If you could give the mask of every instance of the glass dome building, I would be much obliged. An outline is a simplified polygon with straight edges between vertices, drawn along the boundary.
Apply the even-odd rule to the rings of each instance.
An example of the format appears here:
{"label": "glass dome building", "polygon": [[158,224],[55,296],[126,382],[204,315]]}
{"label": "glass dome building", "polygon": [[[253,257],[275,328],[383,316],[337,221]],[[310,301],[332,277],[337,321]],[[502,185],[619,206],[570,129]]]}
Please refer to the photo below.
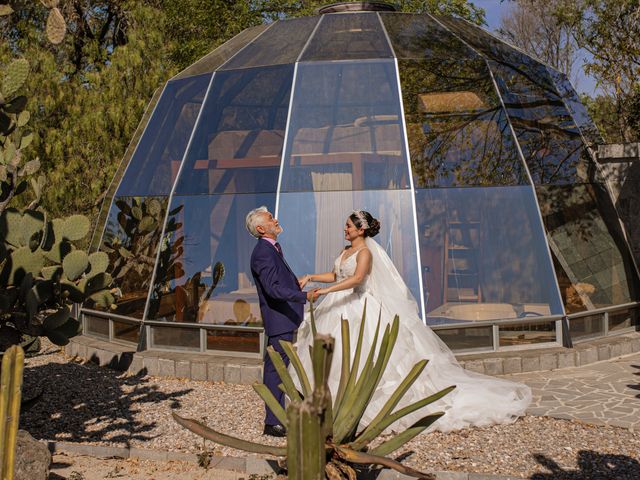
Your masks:
{"label": "glass dome building", "polygon": [[247,211],[264,204],[275,213],[285,229],[279,238],[291,268],[299,274],[329,270],[344,244],[342,229],[346,217],[355,208],[368,210],[383,223],[378,240],[388,252],[418,302],[423,320],[456,352],[559,345],[634,329],[638,309],[638,272],[609,193],[590,147],[602,141],[566,77],[468,22],[450,17],[397,13],[380,4],[334,5],[317,16],[278,21],[247,29],[170,80],[154,98],[112,184],[93,246],[108,253],[117,290],[115,309],[87,303],[83,309],[84,334],[144,348],[255,355],[263,353],[261,318],[248,260],[255,242],[243,222]]}

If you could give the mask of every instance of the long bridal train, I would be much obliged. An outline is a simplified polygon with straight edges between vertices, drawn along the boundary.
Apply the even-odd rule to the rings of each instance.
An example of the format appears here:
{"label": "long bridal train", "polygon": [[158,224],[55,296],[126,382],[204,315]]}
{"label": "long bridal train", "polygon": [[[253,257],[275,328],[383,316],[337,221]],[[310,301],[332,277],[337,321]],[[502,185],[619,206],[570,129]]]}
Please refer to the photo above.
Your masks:
{"label": "long bridal train", "polygon": [[[451,351],[419,317],[417,304],[384,249],[374,239],[366,238],[366,245],[373,255],[372,271],[366,280],[356,288],[329,293],[313,311],[318,332],[333,336],[336,342],[331,372],[328,383],[334,399],[338,389],[342,352],[341,317],[349,320],[351,355],[353,360],[355,342],[361,327],[362,313],[366,303],[367,316],[380,319],[380,331],[393,322],[396,313],[400,319],[398,337],[385,372],[360,422],[361,426],[368,425],[418,361],[426,359],[429,363],[396,408],[399,409],[431,395],[452,385],[456,386],[455,390],[439,400],[407,416],[390,426],[393,431],[407,428],[427,414],[442,411],[446,413],[429,430],[450,431],[472,426],[511,423],[524,414],[531,401],[531,390],[525,385],[464,370],[459,364]],[[297,350],[304,368],[308,372],[312,372],[309,350],[313,337],[309,312],[298,332]],[[356,267],[356,255],[351,255],[342,262],[342,253],[335,261],[336,282],[352,276]],[[368,320],[363,327],[363,351],[368,353],[374,340],[377,321]],[[290,366],[293,378],[297,377]]]}

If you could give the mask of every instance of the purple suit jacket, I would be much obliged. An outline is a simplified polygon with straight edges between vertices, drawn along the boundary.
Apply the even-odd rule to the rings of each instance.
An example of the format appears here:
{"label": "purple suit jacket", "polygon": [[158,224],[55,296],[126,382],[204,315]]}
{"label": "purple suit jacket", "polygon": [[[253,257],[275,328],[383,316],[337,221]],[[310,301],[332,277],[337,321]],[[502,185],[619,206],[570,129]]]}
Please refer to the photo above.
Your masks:
{"label": "purple suit jacket", "polygon": [[303,319],[304,305],[307,301],[305,293],[301,291],[296,277],[285,261],[272,244],[265,240],[259,239],[252,253],[250,262],[252,274],[256,285],[266,336],[274,336],[297,330]]}

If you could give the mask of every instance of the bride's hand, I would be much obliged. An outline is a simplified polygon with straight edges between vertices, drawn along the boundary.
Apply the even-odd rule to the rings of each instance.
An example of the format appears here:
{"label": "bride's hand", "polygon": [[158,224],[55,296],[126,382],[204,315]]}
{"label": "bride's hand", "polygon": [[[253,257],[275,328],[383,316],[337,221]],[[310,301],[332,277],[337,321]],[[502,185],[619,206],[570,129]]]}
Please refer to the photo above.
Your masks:
{"label": "bride's hand", "polygon": [[307,274],[299,278],[298,279],[299,285],[302,290],[310,280],[310,275]]}
{"label": "bride's hand", "polygon": [[318,295],[327,295],[325,294],[329,293],[327,288],[321,288],[317,290]]}

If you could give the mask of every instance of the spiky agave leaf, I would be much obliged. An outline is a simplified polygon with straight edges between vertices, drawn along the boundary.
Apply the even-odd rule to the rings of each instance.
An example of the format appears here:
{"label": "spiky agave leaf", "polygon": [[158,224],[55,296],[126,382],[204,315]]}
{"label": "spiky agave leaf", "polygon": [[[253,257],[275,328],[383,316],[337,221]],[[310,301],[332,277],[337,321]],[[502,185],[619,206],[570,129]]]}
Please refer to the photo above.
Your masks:
{"label": "spiky agave leaf", "polygon": [[305,397],[310,397],[312,393],[312,389],[310,383],[309,378],[305,371],[301,361],[292,343],[287,341],[282,340],[280,343],[283,349],[287,355],[297,375],[301,385]]}
{"label": "spiky agave leaf", "polygon": [[[339,404],[338,403],[334,404],[334,413],[337,417],[342,409],[342,404],[345,398],[351,394],[355,388],[361,353],[364,333],[364,328],[366,317],[366,298],[363,310],[363,314],[359,330],[353,359],[344,390],[343,396]],[[344,344],[344,337],[343,342]]]}
{"label": "spiky agave leaf", "polygon": [[381,465],[395,470],[401,473],[424,480],[435,480],[435,476],[430,474],[424,473],[406,466],[394,460],[385,457],[357,451],[344,447],[338,445],[334,445],[335,450],[340,458],[351,463],[358,464]]}
{"label": "spiky agave leaf", "polygon": [[[376,427],[381,429],[382,432],[389,426],[401,418],[440,399],[455,389],[455,386],[450,386],[430,396],[415,402],[397,411],[381,420]],[[375,448],[370,452],[375,453]]]}
{"label": "spiky agave leaf", "polygon": [[384,442],[368,453],[375,454],[373,455],[385,456],[395,451],[400,448],[416,436],[424,431],[445,414],[444,412],[435,412],[424,417],[412,425],[403,432]]}
{"label": "spiky agave leaf", "polygon": [[285,428],[287,427],[287,417],[286,413],[284,409],[277,400],[269,389],[265,384],[254,384],[253,388],[263,400],[266,404],[271,410]]}
{"label": "spiky agave leaf", "polygon": [[291,400],[296,400],[301,401],[301,398],[283,360],[279,353],[271,346],[267,347],[267,352],[279,376],[282,381],[281,388]]}
{"label": "spiky agave leaf", "polygon": [[354,442],[351,442],[350,447],[357,450],[361,449],[378,436],[384,430],[381,426],[381,422],[388,417],[409,389],[415,382],[426,366],[428,362],[427,360],[422,360],[417,362],[409,373],[389,398],[385,404],[380,410],[376,416]]}
{"label": "spiky agave leaf", "polygon": [[[380,324],[380,319],[377,324],[373,340],[367,357],[363,365],[362,372],[358,376],[353,389],[348,390],[342,403],[340,410],[336,413],[334,434],[336,443],[341,443],[351,436],[355,429],[366,408],[368,393],[367,379],[372,378],[372,371],[374,366],[373,359],[377,346],[377,342],[379,334]],[[389,328],[387,325],[383,338],[383,347],[384,345],[384,338],[388,337]],[[357,370],[351,372],[355,377]]]}
{"label": "spiky agave leaf", "polygon": [[334,403],[334,410],[338,409],[342,401],[350,373],[350,330],[348,321],[342,317],[341,320],[342,355],[341,373],[339,384]]}
{"label": "spiky agave leaf", "polygon": [[254,453],[267,454],[278,456],[286,456],[286,448],[269,445],[260,444],[240,439],[218,432],[203,424],[195,420],[184,418],[172,411],[172,416],[177,423],[196,434],[204,438],[226,446]]}

